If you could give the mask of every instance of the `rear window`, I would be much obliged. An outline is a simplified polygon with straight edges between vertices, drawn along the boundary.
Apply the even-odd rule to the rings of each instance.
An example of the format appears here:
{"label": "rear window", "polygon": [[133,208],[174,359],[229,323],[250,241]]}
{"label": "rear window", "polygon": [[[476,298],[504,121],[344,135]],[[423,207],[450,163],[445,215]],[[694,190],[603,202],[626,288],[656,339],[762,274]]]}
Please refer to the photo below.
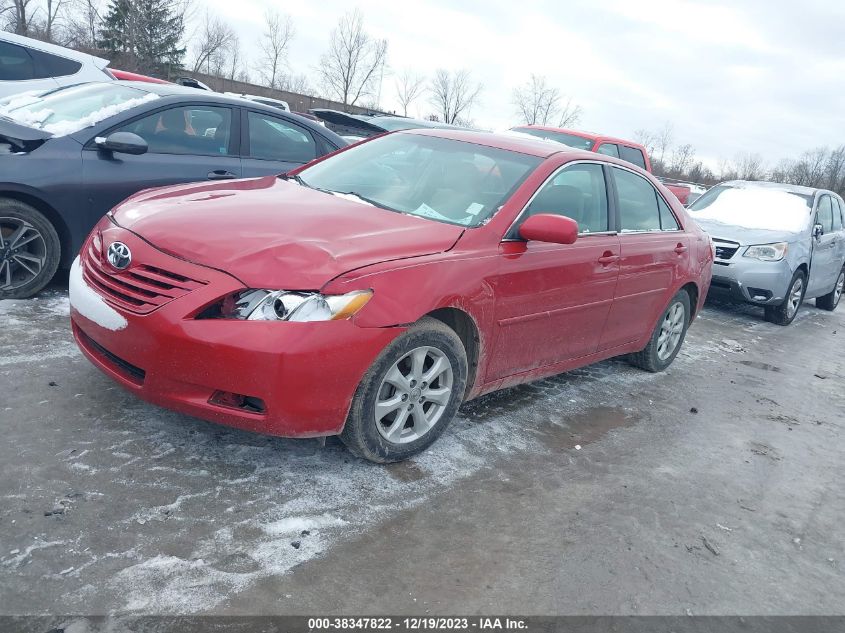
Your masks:
{"label": "rear window", "polygon": [[514,127],[512,130],[548,140],[556,141],[577,149],[587,150],[591,150],[594,144],[593,139],[567,133],[527,127]]}
{"label": "rear window", "polygon": [[621,145],[619,145],[620,158],[637,166],[646,169],[645,159],[643,153],[640,149]]}
{"label": "rear window", "polygon": [[40,51],[32,49],[29,51],[35,62],[37,78],[56,77],[60,77],[72,75],[78,72],[82,66],[80,62],[72,60]]}
{"label": "rear window", "polygon": [[35,78],[35,69],[33,60],[25,48],[5,42],[0,41],[0,81],[20,81],[29,80]]}

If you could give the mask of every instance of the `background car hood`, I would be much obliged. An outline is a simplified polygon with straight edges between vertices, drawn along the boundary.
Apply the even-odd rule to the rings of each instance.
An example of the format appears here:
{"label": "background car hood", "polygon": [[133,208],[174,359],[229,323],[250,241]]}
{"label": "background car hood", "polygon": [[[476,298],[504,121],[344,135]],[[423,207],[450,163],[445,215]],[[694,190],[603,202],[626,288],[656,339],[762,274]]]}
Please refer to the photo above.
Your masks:
{"label": "background car hood", "polygon": [[[802,233],[779,231],[764,229],[754,229],[717,222],[695,219],[696,223],[713,238],[719,238],[737,242],[742,245],[765,244],[779,242],[795,242],[805,238]],[[809,234],[805,237],[809,239]]]}
{"label": "background car hood", "polygon": [[144,191],[129,198],[112,212],[119,225],[137,234],[161,250],[186,260],[228,272],[250,287],[275,289],[316,290],[335,277],[351,270],[376,263],[443,252],[453,247],[463,232],[463,228],[390,211],[352,200],[341,198],[274,177],[258,179],[176,186]]}

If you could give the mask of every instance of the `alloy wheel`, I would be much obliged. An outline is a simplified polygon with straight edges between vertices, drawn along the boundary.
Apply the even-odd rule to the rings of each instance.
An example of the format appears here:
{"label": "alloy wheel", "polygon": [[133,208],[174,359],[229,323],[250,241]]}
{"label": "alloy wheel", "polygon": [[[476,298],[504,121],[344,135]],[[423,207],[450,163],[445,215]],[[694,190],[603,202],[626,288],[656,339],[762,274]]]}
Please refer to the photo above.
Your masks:
{"label": "alloy wheel", "polygon": [[380,435],[390,443],[401,444],[416,441],[428,433],[437,423],[443,414],[451,398],[454,378],[452,365],[445,353],[434,347],[425,346],[413,349],[400,358],[385,374],[377,394],[374,414],[376,426]]}
{"label": "alloy wheel", "polygon": [[41,233],[29,223],[19,218],[9,217],[0,217],[0,290],[7,291],[19,288],[29,283],[41,273],[47,258],[47,248],[45,240]]}
{"label": "alloy wheel", "polygon": [[787,301],[787,316],[790,320],[795,315],[801,303],[803,296],[803,287],[804,283],[802,277],[797,277],[790,291]]}
{"label": "alloy wheel", "polygon": [[661,324],[657,342],[657,355],[660,360],[664,361],[670,357],[676,349],[683,333],[685,324],[685,309],[682,302],[678,301],[670,306]]}
{"label": "alloy wheel", "polygon": [[845,289],[845,270],[843,270],[838,278],[836,286],[834,290],[833,304],[835,307],[838,303],[843,293],[843,289]]}

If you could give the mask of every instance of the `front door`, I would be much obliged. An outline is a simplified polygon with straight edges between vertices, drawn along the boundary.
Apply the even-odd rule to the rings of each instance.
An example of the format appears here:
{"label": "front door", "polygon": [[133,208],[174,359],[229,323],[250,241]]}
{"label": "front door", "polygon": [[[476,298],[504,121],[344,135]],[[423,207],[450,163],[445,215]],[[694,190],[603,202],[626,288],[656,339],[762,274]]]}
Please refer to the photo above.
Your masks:
{"label": "front door", "polygon": [[168,108],[136,119],[106,132],[125,131],[137,134],[147,141],[150,150],[143,155],[134,155],[98,150],[92,138],[83,151],[83,179],[89,204],[90,222],[91,226],[115,205],[137,191],[148,188],[187,182],[234,179],[241,177],[241,162],[234,145],[232,119],[237,112],[227,107],[197,105]]}
{"label": "front door", "polygon": [[821,229],[814,229],[812,240],[812,256],[808,286],[807,295],[812,297],[830,292],[836,280],[842,267],[842,262],[839,256],[839,241],[841,237],[841,231],[834,231],[833,204],[832,198],[828,195],[822,195],[818,201],[813,225]]}
{"label": "front door", "polygon": [[[540,189],[501,245],[494,291],[496,332],[495,345],[487,370],[489,380],[591,354],[595,351],[613,298],[618,273],[619,241],[615,231],[610,231],[606,182],[601,164],[583,162],[567,166],[550,178]],[[575,244],[567,245],[522,241],[518,236],[519,223],[535,213],[553,213],[571,217],[579,223],[579,235]]]}

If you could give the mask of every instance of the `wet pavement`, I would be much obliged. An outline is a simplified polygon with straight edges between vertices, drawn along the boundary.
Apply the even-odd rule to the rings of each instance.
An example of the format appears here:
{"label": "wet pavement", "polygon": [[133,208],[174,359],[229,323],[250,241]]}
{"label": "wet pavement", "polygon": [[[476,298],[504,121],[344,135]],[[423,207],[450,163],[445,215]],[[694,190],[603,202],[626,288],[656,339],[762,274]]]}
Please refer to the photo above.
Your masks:
{"label": "wet pavement", "polygon": [[667,372],[652,376],[617,359],[465,403],[456,422],[428,452],[408,462],[380,467],[355,459],[332,437],[325,443],[268,438],[213,425],[142,403],[110,382],[80,356],[69,335],[66,292],[53,289],[30,301],[0,301],[0,420],[5,439],[0,448],[0,613],[252,613],[791,614],[845,614],[845,467],[845,310],[831,314],[807,305],[788,329],[765,323],[756,308],[709,304],[690,332],[680,356]]}

